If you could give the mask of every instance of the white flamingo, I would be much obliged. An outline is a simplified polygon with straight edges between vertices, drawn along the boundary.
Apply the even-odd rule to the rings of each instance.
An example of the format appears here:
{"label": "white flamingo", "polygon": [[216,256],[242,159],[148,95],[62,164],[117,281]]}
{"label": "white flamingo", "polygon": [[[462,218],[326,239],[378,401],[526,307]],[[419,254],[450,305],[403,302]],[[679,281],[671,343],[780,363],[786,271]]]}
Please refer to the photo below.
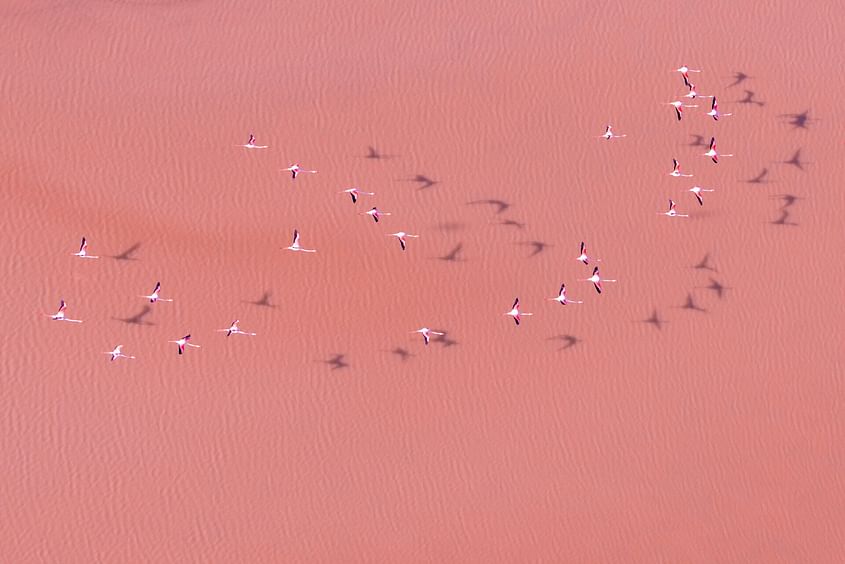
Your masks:
{"label": "white flamingo", "polygon": [[124,354],[121,351],[123,345],[118,345],[111,351],[102,353],[111,356],[110,361],[113,361],[119,358],[135,359],[137,357]]}
{"label": "white flamingo", "polygon": [[612,133],[612,126],[608,124],[606,127],[606,130],[604,134],[598,137],[608,140],[615,138],[619,138],[626,137],[626,134],[619,135]]}
{"label": "white flamingo", "polygon": [[688,190],[688,191],[693,193],[698,201],[700,205],[703,205],[703,198],[701,194],[704,192],[714,192],[714,189],[706,189],[698,186],[694,186]]}
{"label": "white flamingo", "polygon": [[672,172],[668,173],[670,176],[677,177],[692,177],[692,174],[684,174],[681,172],[679,162],[675,159],[673,159],[673,168]]}
{"label": "white flamingo", "polygon": [[281,170],[284,172],[291,172],[292,178],[295,179],[301,173],[317,173],[317,170],[307,170],[303,169],[297,164],[293,164],[289,167]]}
{"label": "white flamingo", "polygon": [[376,193],[363,191],[356,187],[352,187],[345,190],[338,192],[342,194],[345,193],[350,194],[353,204],[357,202],[358,197],[362,195],[367,195],[372,196]]}
{"label": "white flamingo", "polygon": [[314,249],[305,249],[300,246],[300,236],[299,232],[295,228],[292,245],[284,248],[287,250],[302,252],[314,253],[317,251]]}
{"label": "white flamingo", "polygon": [[406,242],[405,237],[415,238],[419,238],[419,235],[415,235],[409,234],[403,231],[398,232],[385,235],[391,237],[395,237],[399,240],[401,248],[404,252],[406,249]]}
{"label": "white flamingo", "polygon": [[676,210],[676,206],[675,202],[671,199],[669,199],[669,207],[668,211],[664,212],[657,212],[658,214],[665,215],[669,217],[690,217],[685,214],[679,214]]}
{"label": "white flamingo", "polygon": [[584,301],[577,301],[568,299],[566,295],[566,288],[563,282],[560,287],[558,296],[551,298],[547,298],[548,301],[557,301],[562,305],[566,305],[571,303],[582,304]]}
{"label": "white flamingo", "polygon": [[597,293],[602,294],[602,282],[617,282],[617,280],[605,279],[601,279],[599,271],[599,267],[595,266],[591,277],[587,279],[582,279],[579,281],[589,281],[593,283]]}
{"label": "white flamingo", "polygon": [[413,333],[421,333],[424,339],[425,345],[428,345],[430,341],[431,335],[436,335],[441,336],[445,335],[445,333],[434,331],[426,327],[410,332]]}
{"label": "white flamingo", "polygon": [[376,223],[378,223],[381,216],[386,216],[393,215],[389,212],[384,212],[379,210],[374,206],[372,209],[365,212],[359,212],[359,215],[369,215],[373,218]]}
{"label": "white flamingo", "polygon": [[265,145],[256,145],[256,137],[250,132],[248,141],[246,144],[236,145],[242,147],[249,149],[265,149],[269,147]]}
{"label": "white flamingo", "polygon": [[83,236],[82,238],[80,247],[78,252],[72,254],[72,256],[77,256],[81,258],[90,259],[97,259],[100,257],[98,256],[87,255],[87,247],[88,245],[86,237]]}
{"label": "white flamingo", "polygon": [[155,303],[160,301],[163,302],[173,302],[173,299],[166,299],[160,297],[160,292],[161,286],[160,282],[157,282],[153,291],[150,295],[138,296],[148,299],[151,303]]}
{"label": "white flamingo", "polygon": [[255,336],[258,334],[251,332],[246,332],[240,329],[238,325],[240,320],[236,319],[232,323],[227,329],[220,329],[216,332],[226,332],[226,336],[228,337],[234,334],[238,334],[250,336]]}
{"label": "white flamingo", "polygon": [[716,145],[715,137],[711,137],[711,139],[708,152],[707,152],[702,155],[710,157],[713,162],[718,164],[719,157],[731,157],[735,155],[731,154],[720,154],[717,152]]}
{"label": "white flamingo", "polygon": [[185,348],[188,347],[200,348],[200,346],[193,344],[189,342],[191,338],[191,334],[187,334],[182,338],[178,340],[172,340],[167,342],[177,344],[178,348],[178,354],[180,355],[184,354]]}
{"label": "white flamingo", "polygon": [[714,121],[718,121],[720,117],[729,116],[733,113],[721,113],[718,108],[716,97],[714,95],[711,105],[711,109],[706,115],[713,117]]}
{"label": "white flamingo", "polygon": [[[585,243],[582,241],[580,245],[580,255],[575,259],[586,265],[589,265],[590,257],[587,255]],[[601,262],[601,259],[592,259],[597,262]]]}
{"label": "white flamingo", "polygon": [[519,325],[522,316],[530,316],[534,313],[526,313],[520,312],[519,307],[519,298],[517,297],[514,302],[512,308],[509,312],[504,313],[503,315],[507,315],[512,317],[517,325]]}
{"label": "white flamingo", "polygon": [[82,323],[82,320],[72,319],[66,317],[65,312],[67,305],[65,301],[61,299],[59,310],[54,314],[44,314],[53,320],[57,321],[61,321],[77,323]]}

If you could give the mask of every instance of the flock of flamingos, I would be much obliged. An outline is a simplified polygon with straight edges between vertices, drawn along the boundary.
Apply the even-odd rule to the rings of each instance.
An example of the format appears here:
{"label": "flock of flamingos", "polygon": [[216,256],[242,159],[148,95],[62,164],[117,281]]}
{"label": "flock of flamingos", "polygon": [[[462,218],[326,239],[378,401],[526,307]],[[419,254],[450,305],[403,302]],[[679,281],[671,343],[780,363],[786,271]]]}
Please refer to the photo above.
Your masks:
{"label": "flock of flamingos", "polygon": [[[695,84],[691,82],[689,73],[699,73],[703,71],[682,66],[672,72],[680,73],[689,92],[682,97],[691,100],[711,98],[710,111],[705,114],[717,121],[721,118],[733,114],[720,112],[715,96],[697,94]],[[578,281],[591,282],[599,295],[603,290],[603,282],[618,282],[614,280],[602,278],[598,266],[593,266],[592,276]],[[62,298],[58,311],[54,314],[44,314],[52,320],[75,323],[83,323],[78,319],[73,319],[66,316],[67,303]],[[518,296],[514,301],[511,309],[502,315],[511,316],[518,327],[522,318],[534,314],[521,311]],[[720,157],[732,157],[732,154],[722,154],[718,152],[715,137],[711,137],[708,151],[702,154],[718,164]],[[679,100],[666,103],[672,106],[677,120],[683,120],[685,109],[699,106]],[[241,330],[237,318],[227,328],[216,330],[229,336],[236,335],[253,336],[257,334]],[[566,294],[566,285],[562,282],[557,296],[546,299],[563,305],[584,303],[569,299]],[[191,334],[186,334],[180,339],[167,341],[177,345],[178,354],[183,355],[187,347],[201,348],[191,342]],[[315,253],[317,249],[308,249],[301,246],[299,230],[294,230],[292,244],[284,249],[296,252]],[[353,186],[338,193],[349,194],[354,205],[363,196],[374,196],[374,192],[367,192]],[[151,294],[139,296],[153,303],[174,301],[160,296],[161,283],[157,281]],[[399,231],[385,235],[398,239],[402,251],[406,250],[408,238],[416,238],[420,236]],[[84,259],[97,259],[101,257],[88,254],[88,240],[82,236],[80,249],[71,255]],[[133,359],[137,357],[122,353],[123,345],[117,345],[114,349],[103,353],[109,355],[111,362],[120,358]],[[670,198],[667,211],[656,213],[673,218],[690,216],[678,212],[676,202]],[[289,172],[294,180],[302,173],[314,174],[318,171],[304,169],[297,164],[293,164],[281,171]],[[589,267],[591,261],[600,262],[600,260],[588,256],[585,243],[580,242],[580,255],[575,258]],[[426,327],[410,332],[421,334],[426,346],[433,336],[445,335]],[[377,224],[381,217],[393,215],[373,207],[358,215],[369,215]],[[695,185],[689,189],[701,206],[704,202],[702,193],[715,191]],[[236,146],[248,149],[266,149],[270,146],[256,144],[256,137],[250,133],[247,143]],[[611,125],[607,125],[604,134],[597,136],[608,141],[628,136],[614,133]],[[673,159],[673,170],[667,174],[674,177],[687,178],[693,175],[682,173],[679,161]]]}

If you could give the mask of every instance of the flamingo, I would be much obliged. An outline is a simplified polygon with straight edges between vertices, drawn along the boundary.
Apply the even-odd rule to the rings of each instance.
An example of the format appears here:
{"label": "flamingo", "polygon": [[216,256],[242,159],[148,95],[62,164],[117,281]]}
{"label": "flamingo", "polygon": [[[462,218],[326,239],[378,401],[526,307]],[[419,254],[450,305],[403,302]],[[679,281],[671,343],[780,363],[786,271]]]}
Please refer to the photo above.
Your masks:
{"label": "flamingo", "polygon": [[414,235],[406,233],[403,231],[385,235],[391,237],[395,237],[399,239],[400,245],[402,250],[405,251],[406,249],[406,244],[405,237],[415,238],[419,238],[419,235]]}
{"label": "flamingo", "polygon": [[675,159],[673,159],[673,168],[672,172],[668,173],[670,176],[677,177],[692,177],[692,174],[683,174],[680,169],[679,162]]}
{"label": "flamingo", "polygon": [[387,212],[383,212],[379,210],[374,206],[371,210],[364,212],[359,212],[359,215],[369,215],[373,218],[376,223],[378,223],[380,216],[388,216],[393,214]]}
{"label": "flamingo", "polygon": [[694,194],[700,205],[703,205],[703,198],[700,193],[707,192],[714,192],[714,189],[705,189],[698,186],[694,186],[688,190]]}
{"label": "flamingo", "polygon": [[168,299],[160,298],[159,294],[161,286],[160,282],[157,282],[153,291],[150,295],[138,296],[148,299],[152,304],[159,301],[166,302],[173,302],[173,299]]}
{"label": "flamingo", "polygon": [[256,145],[256,137],[250,132],[248,141],[246,144],[236,145],[242,147],[249,149],[265,149],[269,147],[265,145]]}
{"label": "flamingo", "polygon": [[127,355],[122,353],[121,350],[123,345],[117,345],[113,350],[108,352],[104,352],[103,354],[111,355],[110,361],[113,361],[119,358],[135,359],[137,357]]}
{"label": "flamingo", "polygon": [[677,213],[676,206],[675,202],[671,199],[669,199],[669,207],[668,211],[664,212],[656,212],[659,214],[665,215],[669,217],[689,217],[688,215],[682,214]]}
{"label": "flamingo", "polygon": [[281,170],[281,171],[286,172],[291,172],[292,178],[295,179],[299,173],[317,173],[317,170],[307,170],[303,169],[297,164],[293,164],[289,167]]}
{"label": "flamingo", "polygon": [[426,327],[410,332],[413,333],[421,333],[424,339],[426,347],[430,341],[431,335],[435,335],[442,336],[446,333],[434,331]]}
{"label": "flamingo", "polygon": [[691,72],[699,73],[702,72],[701,70],[691,69],[685,65],[684,65],[672,72],[680,72],[684,79],[685,84],[689,84],[689,77],[688,73]]}
{"label": "flamingo", "polygon": [[714,163],[718,163],[719,157],[731,157],[735,155],[731,154],[719,154],[716,149],[716,144],[715,137],[711,137],[711,139],[708,152],[702,154],[711,158]]}
{"label": "flamingo", "polygon": [[604,134],[598,137],[600,137],[609,140],[613,138],[620,138],[628,136],[626,134],[618,135],[614,134],[612,131],[612,126],[608,124],[606,127],[606,130]]}
{"label": "flamingo", "polygon": [[[580,247],[580,255],[575,259],[586,265],[590,265],[589,264],[590,257],[586,253],[586,247],[584,242],[582,240]],[[595,262],[600,262],[600,259],[593,259],[597,261]]]}
{"label": "flamingo", "polygon": [[566,305],[572,303],[582,304],[582,301],[569,300],[566,296],[566,290],[565,285],[563,282],[560,287],[558,296],[551,298],[547,298],[548,301],[557,301],[562,305]]}
{"label": "flamingo", "polygon": [[77,256],[81,258],[90,259],[97,259],[100,257],[98,256],[87,255],[87,247],[88,245],[86,237],[83,236],[82,238],[80,247],[78,252],[72,254],[72,256]]}
{"label": "flamingo", "polygon": [[708,95],[702,95],[698,94],[695,90],[696,87],[695,84],[689,83],[687,84],[689,91],[684,97],[694,99],[697,97],[702,98],[715,98],[714,96]]}
{"label": "flamingo", "polygon": [[511,316],[514,320],[517,326],[520,324],[521,316],[530,316],[534,313],[521,313],[519,309],[519,298],[517,297],[514,302],[512,308],[509,312],[504,313],[503,315]]}
{"label": "flamingo", "polygon": [[684,104],[680,101],[672,101],[674,102],[664,103],[666,105],[670,105],[674,107],[678,121],[682,120],[683,110],[684,107],[698,107],[698,105],[692,105]]}
{"label": "flamingo", "polygon": [[178,340],[172,340],[167,342],[177,344],[178,348],[178,354],[181,355],[183,354],[186,346],[189,347],[200,348],[200,346],[193,344],[189,342],[191,338],[191,334],[187,334],[182,338]]}
{"label": "flamingo", "polygon": [[63,298],[60,302],[60,306],[58,310],[55,314],[44,314],[53,320],[58,321],[63,321],[77,323],[82,323],[82,320],[72,319],[66,317],[65,312],[67,305]]}
{"label": "flamingo", "polygon": [[363,195],[367,195],[372,196],[376,193],[363,191],[356,187],[346,189],[338,193],[346,193],[350,194],[353,204],[357,202],[358,196]]}
{"label": "flamingo", "polygon": [[617,280],[604,279],[600,278],[599,267],[595,266],[591,277],[587,279],[580,279],[580,281],[589,281],[593,283],[597,293],[602,294],[602,282],[617,282]]}
{"label": "flamingo", "polygon": [[291,246],[285,247],[285,250],[297,251],[313,253],[317,251],[314,249],[307,249],[300,247],[300,236],[299,232],[295,228],[294,232],[293,241]]}
{"label": "flamingo", "polygon": [[716,97],[714,95],[711,105],[711,110],[705,115],[711,116],[716,121],[718,121],[720,117],[729,116],[733,113],[722,113],[719,111]]}
{"label": "flamingo", "polygon": [[226,332],[227,338],[233,334],[240,334],[250,336],[256,336],[256,333],[242,331],[238,326],[239,320],[235,319],[227,329],[220,329],[216,332]]}

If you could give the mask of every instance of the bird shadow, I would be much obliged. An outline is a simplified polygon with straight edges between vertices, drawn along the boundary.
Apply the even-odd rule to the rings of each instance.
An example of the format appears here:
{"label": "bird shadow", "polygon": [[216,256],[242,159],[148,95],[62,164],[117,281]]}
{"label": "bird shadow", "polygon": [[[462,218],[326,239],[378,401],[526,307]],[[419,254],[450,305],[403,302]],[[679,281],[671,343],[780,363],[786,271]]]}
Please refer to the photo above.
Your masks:
{"label": "bird shadow", "polygon": [[320,361],[330,366],[332,371],[340,369],[350,368],[350,364],[345,360],[346,354],[335,354],[328,359]]}
{"label": "bird shadow", "polygon": [[692,142],[688,143],[688,146],[697,147],[705,147],[709,146],[709,143],[704,135],[690,134],[694,138]]}
{"label": "bird shadow", "polygon": [[751,179],[745,181],[746,183],[759,184],[763,184],[768,183],[767,176],[768,178],[768,168],[764,167],[760,173],[755,177]]}
{"label": "bird shadow", "polygon": [[780,201],[784,202],[780,209],[784,210],[794,205],[798,199],[799,200],[803,199],[803,198],[790,194],[780,194],[771,196],[771,198],[780,200]]}
{"label": "bird shadow", "polygon": [[559,351],[569,349],[584,341],[575,336],[567,334],[560,334],[562,335],[557,335],[547,338],[547,340],[562,341],[564,342],[564,345],[557,350]]}
{"label": "bird shadow", "polygon": [[808,129],[808,123],[819,120],[808,117],[810,110],[805,110],[804,112],[797,114],[779,114],[778,117],[788,119],[787,124],[793,126],[793,129]]}
{"label": "bird shadow", "polygon": [[668,323],[668,321],[661,319],[657,310],[658,309],[654,309],[652,315],[648,318],[640,321],[640,322],[649,324],[654,326],[657,330],[662,330],[663,324]]}
{"label": "bird shadow", "polygon": [[133,261],[140,260],[132,256],[141,246],[141,242],[136,242],[128,248],[122,252],[116,255],[109,257],[119,261]]}
{"label": "bird shadow", "polygon": [[142,309],[137,313],[129,317],[123,318],[113,318],[113,319],[129,324],[143,326],[151,326],[156,324],[150,322],[145,319],[150,313],[153,309],[148,305],[144,305]]}
{"label": "bird shadow", "polygon": [[706,309],[701,307],[696,304],[692,293],[688,293],[687,298],[684,304],[680,306],[672,306],[677,309],[682,309],[704,313],[708,313]]}
{"label": "bird shadow", "polygon": [[711,277],[710,279],[710,284],[702,288],[707,289],[712,291],[717,295],[719,299],[723,299],[725,292],[731,288],[723,285],[723,284]]}
{"label": "bird shadow", "polygon": [[455,247],[451,249],[448,253],[442,256],[434,257],[436,259],[448,262],[461,262],[466,260],[460,256],[463,248],[463,243],[458,243]]}
{"label": "bird shadow", "polygon": [[481,200],[477,200],[471,201],[466,203],[466,205],[490,205],[496,207],[495,213],[498,214],[502,213],[511,207],[510,203],[503,200],[497,199],[485,199]]}
{"label": "bird shadow", "polygon": [[710,264],[710,253],[707,253],[700,262],[693,266],[692,268],[703,270],[708,270],[713,272],[717,272],[719,271]]}
{"label": "bird shadow", "polygon": [[782,226],[798,226],[798,224],[789,220],[790,214],[788,210],[782,208],[781,214],[777,219],[770,222],[769,223],[773,225]]}
{"label": "bird shadow", "polygon": [[412,357],[416,356],[406,349],[398,346],[388,352],[398,357],[402,362],[406,362]]}
{"label": "bird shadow", "polygon": [[547,247],[552,247],[553,245],[545,243],[541,241],[527,241],[523,242],[515,243],[522,246],[532,246],[532,252],[527,256],[530,258],[535,256],[545,251]]}
{"label": "bird shadow", "polygon": [[369,159],[375,160],[390,159],[394,158],[399,155],[381,153],[379,150],[372,146],[368,146],[368,151],[364,158]]}
{"label": "bird shadow", "polygon": [[730,77],[734,79],[734,82],[728,85],[729,88],[740,84],[749,79],[754,78],[741,71],[736,71],[732,77]]}
{"label": "bird shadow", "polygon": [[741,100],[737,100],[736,103],[747,104],[753,104],[761,107],[765,106],[765,102],[761,101],[755,99],[756,93],[753,91],[748,90],[744,90],[745,97]]}
{"label": "bird shadow", "polygon": [[527,224],[512,220],[503,220],[499,222],[498,221],[498,225],[509,227],[514,227],[521,230],[525,228]]}
{"label": "bird shadow", "polygon": [[435,332],[442,333],[442,335],[436,335],[432,338],[432,342],[439,344],[445,348],[449,348],[455,346],[459,344],[457,341],[450,337],[449,331],[445,329],[434,329]]}
{"label": "bird shadow", "polygon": [[455,232],[464,230],[466,227],[466,223],[456,222],[441,222],[437,224],[436,223],[435,228],[443,232]]}
{"label": "bird shadow", "polygon": [[788,164],[797,168],[803,172],[805,172],[804,167],[805,164],[813,164],[806,161],[801,161],[801,155],[802,149],[800,148],[795,151],[792,157],[788,160],[784,161],[780,161],[781,164]]}
{"label": "bird shadow", "polygon": [[440,182],[436,180],[433,180],[425,175],[421,174],[418,174],[405,180],[410,182],[414,182],[419,184],[418,190],[422,190],[430,188]]}
{"label": "bird shadow", "polygon": [[258,300],[250,301],[243,301],[242,303],[250,304],[255,306],[271,308],[276,308],[276,305],[272,304],[270,300],[271,292],[265,291],[262,295]]}

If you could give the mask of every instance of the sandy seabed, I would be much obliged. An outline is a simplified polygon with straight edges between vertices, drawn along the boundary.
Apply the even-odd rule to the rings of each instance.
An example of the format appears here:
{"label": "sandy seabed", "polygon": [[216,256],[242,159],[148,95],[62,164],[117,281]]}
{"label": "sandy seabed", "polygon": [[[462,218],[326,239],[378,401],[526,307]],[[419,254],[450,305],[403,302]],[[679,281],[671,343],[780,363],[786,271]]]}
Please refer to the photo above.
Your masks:
{"label": "sandy seabed", "polygon": [[[845,552],[843,465],[842,251],[845,247],[839,33],[845,14],[841,6],[792,2],[477,2],[447,3],[290,1],[9,1],[0,8],[2,53],[2,217],[5,326],[0,344],[0,559],[7,562],[738,562],[839,562]],[[723,120],[708,119],[709,99],[697,99],[679,123],[667,103],[687,93],[677,66],[689,64],[699,93],[717,95]],[[610,280],[601,296],[585,281],[591,270],[575,260],[582,240]],[[49,321],[61,298],[82,325]],[[504,315],[517,295],[527,316],[518,328]],[[315,254],[285,252],[295,228]],[[180,357],[170,342],[188,333],[199,346]],[[727,158],[715,165],[703,155],[711,135]],[[425,326],[446,333],[427,346],[412,330]],[[279,170],[294,163],[319,172],[294,179]],[[417,233],[404,254],[389,232]],[[256,337],[218,333],[235,319]],[[377,224],[359,213],[373,206],[392,213]],[[83,235],[97,261],[72,257]],[[376,193],[353,203],[341,190],[352,186]],[[103,353],[119,344],[136,359],[109,360]],[[549,302],[564,281],[574,305]],[[689,218],[661,217],[670,197]],[[158,280],[169,303],[144,301]],[[714,188],[700,207],[688,187]],[[252,131],[265,150],[238,148]],[[692,178],[670,177],[673,157]],[[608,122],[624,139],[599,139]]]}

